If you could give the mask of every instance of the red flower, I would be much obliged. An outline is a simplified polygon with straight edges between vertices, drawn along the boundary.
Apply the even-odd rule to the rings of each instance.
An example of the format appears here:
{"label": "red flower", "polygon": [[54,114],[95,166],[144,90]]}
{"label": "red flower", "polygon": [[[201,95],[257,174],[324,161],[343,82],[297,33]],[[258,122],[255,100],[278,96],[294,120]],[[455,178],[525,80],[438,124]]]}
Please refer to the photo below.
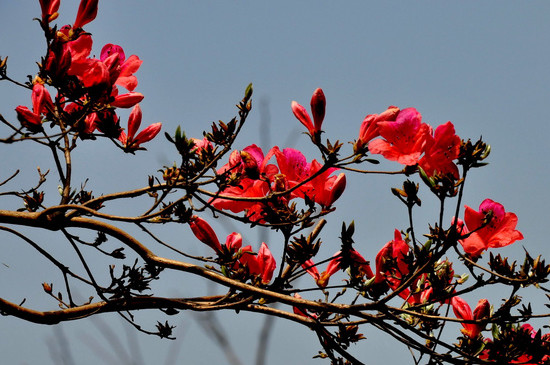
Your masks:
{"label": "red flower", "polygon": [[[295,306],[293,306],[293,312],[298,315],[309,318],[318,318],[318,316],[317,315],[313,313],[313,314],[308,313],[308,311],[304,309],[305,310],[302,310]],[[298,299],[302,299],[301,295],[297,293],[294,293],[291,295]]]}
{"label": "red flower", "polygon": [[40,115],[32,112],[25,106],[20,105],[15,108],[16,114],[17,112],[17,117],[20,122],[22,126],[32,131],[37,131],[41,130],[42,119]]}
{"label": "red flower", "polygon": [[[491,247],[494,248],[506,246],[511,244],[518,240],[524,239],[522,233],[515,229],[517,224],[517,217],[514,213],[506,212],[502,205],[489,199],[485,199],[480,205],[478,212],[469,207],[465,206],[464,220],[465,226],[462,231],[463,234],[470,232],[468,237],[459,241],[462,245],[466,253],[472,256],[480,256],[482,252]],[[484,225],[488,218],[488,224]],[[459,221],[459,224],[463,222]]]}
{"label": "red flower", "polygon": [[23,126],[32,131],[37,131],[41,129],[42,119],[41,115],[47,113],[49,108],[53,108],[53,103],[50,94],[42,83],[36,83],[33,87],[31,97],[33,107],[33,111],[31,111],[25,106],[18,106],[15,108],[18,119]]}
{"label": "red flower", "polygon": [[232,211],[234,213],[245,211],[248,218],[252,221],[259,222],[263,222],[263,217],[262,213],[264,205],[263,203],[252,201],[243,201],[233,200],[230,198],[237,198],[241,197],[246,198],[261,198],[266,196],[270,191],[267,182],[260,180],[254,180],[246,178],[240,181],[238,186],[232,186],[227,188],[220,193],[219,197],[211,199],[209,203],[217,209],[224,209]]}
{"label": "red flower", "polygon": [[125,108],[129,108],[134,106],[139,103],[144,99],[144,95],[140,93],[136,92],[129,92],[129,93],[118,95],[114,97],[114,101],[110,103],[112,107]]}
{"label": "red flower", "polygon": [[244,252],[243,256],[241,257],[240,261],[247,266],[250,274],[257,277],[261,278],[261,282],[264,284],[268,284],[271,280],[276,266],[276,262],[271,252],[266,244],[262,242],[261,246],[256,256],[255,254],[248,252]]}
{"label": "red flower", "polygon": [[307,110],[295,101],[292,101],[291,106],[293,112],[297,119],[307,128],[309,133],[313,140],[318,142],[323,121],[325,116],[326,100],[325,96],[321,88],[317,88],[314,92],[311,99],[311,104],[310,102],[313,118],[313,124]]}
{"label": "red flower", "polygon": [[378,123],[384,121],[394,121],[399,113],[399,108],[394,106],[389,106],[388,109],[379,115],[377,114],[371,114],[366,116],[363,121],[360,127],[359,136],[355,144],[354,149],[355,151],[359,151],[373,139],[379,136],[379,132]]}
{"label": "red flower", "polygon": [[458,158],[460,152],[461,138],[455,134],[455,130],[453,125],[450,121],[445,124],[437,127],[433,137],[430,133],[427,137],[426,144],[424,148],[424,155],[417,164],[424,170],[429,177],[436,175],[437,173],[446,174],[452,174],[455,179],[459,179],[458,167],[452,161]]}
{"label": "red flower", "polygon": [[[307,163],[305,156],[298,150],[287,148],[281,152],[277,146],[271,149],[266,159],[270,159],[271,155],[275,155],[280,172],[279,180],[282,180],[283,190],[292,188],[316,173],[323,167],[315,159],[311,163]],[[329,168],[312,180],[291,192],[291,198],[297,197],[302,198],[306,195],[317,203],[325,207],[329,207],[340,197],[344,190],[346,185],[346,175],[342,173],[337,176],[330,176],[331,173],[337,170],[336,168]],[[274,190],[280,191],[279,188]]]}
{"label": "red flower", "polygon": [[370,142],[368,146],[371,153],[378,154],[382,154],[386,159],[394,161],[404,165],[415,165],[423,151],[427,139],[431,132],[430,127],[426,124],[421,122],[421,114],[414,108],[405,108],[407,109],[401,110],[394,121],[381,121],[377,123],[379,134],[385,139],[377,139]]}
{"label": "red flower", "polygon": [[[311,189],[306,190],[306,194],[315,201],[315,202],[324,207],[330,207],[342,194],[346,186],[346,177],[344,173],[341,173],[337,176],[329,176],[333,169],[329,169],[320,175],[307,184],[304,185],[306,189],[311,185]],[[321,165],[314,159],[311,164],[310,175],[312,175],[321,169]]]}
{"label": "red flower", "polygon": [[98,7],[98,0],[81,0],[75,21],[72,28],[81,28],[85,25],[94,20],[97,14]]}
{"label": "red flower", "polygon": [[57,12],[59,8],[60,4],[60,0],[39,0],[40,2],[42,14],[42,20],[44,23],[48,23],[56,19],[58,15]]}
{"label": "red flower", "polygon": [[[333,259],[329,263],[326,270],[319,274],[318,270],[312,260],[308,260],[302,264],[302,267],[313,277],[320,288],[324,288],[328,285],[330,277],[340,270],[342,269],[342,262],[343,256],[340,250],[333,255]],[[359,273],[369,278],[375,277],[368,263],[358,251],[353,250],[349,252],[351,261],[350,265],[356,268]]]}
{"label": "red flower", "polygon": [[[489,317],[490,313],[490,305],[487,299],[481,299],[474,310],[473,315],[470,307],[466,301],[459,297],[456,296],[451,299],[451,304],[456,317],[465,320],[480,320]],[[472,338],[477,338],[485,326],[484,324],[466,323],[461,323],[464,328],[460,331],[466,336]]]}
{"label": "red flower", "polygon": [[386,280],[392,289],[396,289],[399,285],[402,277],[408,274],[409,270],[408,265],[404,259],[409,254],[409,247],[406,242],[402,239],[401,233],[396,229],[394,232],[394,239],[386,244],[378,253],[375,260],[376,264],[376,268],[375,283],[379,283]]}
{"label": "red flower", "polygon": [[139,104],[135,106],[130,114],[128,122],[128,135],[123,131],[120,132],[119,140],[127,151],[132,152],[140,148],[140,145],[153,139],[161,130],[162,123],[155,123],[150,125],[142,131],[136,136],[135,135],[141,124],[142,116],[141,110]]}
{"label": "red flower", "polygon": [[194,216],[189,223],[191,229],[194,234],[199,240],[207,245],[213,249],[217,253],[221,253],[221,245],[218,239],[216,234],[213,229],[208,223],[208,222],[198,216]]}

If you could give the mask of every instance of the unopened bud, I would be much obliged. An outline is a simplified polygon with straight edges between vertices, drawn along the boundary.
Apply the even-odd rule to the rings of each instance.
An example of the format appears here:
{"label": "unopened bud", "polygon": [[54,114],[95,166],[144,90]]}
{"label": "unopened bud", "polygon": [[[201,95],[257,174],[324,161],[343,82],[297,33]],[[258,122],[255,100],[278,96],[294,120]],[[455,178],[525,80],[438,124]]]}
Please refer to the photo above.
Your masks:
{"label": "unopened bud", "polygon": [[49,284],[45,282],[43,284],[42,282],[43,289],[46,293],[51,294],[52,292],[52,285],[54,284]]}

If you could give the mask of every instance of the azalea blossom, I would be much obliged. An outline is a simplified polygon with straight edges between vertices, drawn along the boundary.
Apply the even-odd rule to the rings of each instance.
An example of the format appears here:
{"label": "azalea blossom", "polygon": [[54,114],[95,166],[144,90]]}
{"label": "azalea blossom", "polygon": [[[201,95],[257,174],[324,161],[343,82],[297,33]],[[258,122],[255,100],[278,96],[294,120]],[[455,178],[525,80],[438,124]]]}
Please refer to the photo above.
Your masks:
{"label": "azalea blossom", "polygon": [[371,140],[379,136],[379,130],[378,123],[385,121],[394,121],[399,113],[400,109],[395,106],[389,106],[387,110],[380,114],[371,114],[366,116],[363,121],[360,127],[359,136],[354,146],[354,151],[359,151],[365,147]]}
{"label": "azalea blossom", "polygon": [[[333,255],[333,259],[329,263],[325,271],[320,274],[315,264],[311,259],[306,261],[302,264],[302,268],[313,277],[320,288],[324,288],[328,285],[330,277],[342,269],[343,259],[342,251],[338,251]],[[374,277],[373,273],[368,262],[363,257],[360,253],[355,250],[351,250],[349,253],[349,257],[352,261],[347,264],[355,268],[362,275],[367,277],[367,279]]]}
{"label": "azalea blossom", "polygon": [[426,124],[421,122],[422,118],[420,113],[414,108],[406,108],[399,112],[394,121],[381,121],[377,123],[379,134],[384,139],[376,139],[371,141],[368,145],[369,151],[374,154],[382,154],[386,159],[394,161],[404,165],[416,165],[424,149],[424,146],[428,137],[431,133],[430,127]]}
{"label": "azalea blossom", "polygon": [[457,167],[453,160],[458,158],[460,152],[461,138],[455,134],[454,126],[450,121],[445,124],[438,126],[435,131],[434,135],[428,134],[424,148],[424,156],[419,160],[418,164],[426,173],[430,177],[439,173],[444,174],[451,174],[455,179],[459,179],[459,172]]}
{"label": "azalea blossom", "polygon": [[249,252],[244,252],[242,258],[241,256],[240,262],[247,266],[250,274],[257,277],[261,279],[262,284],[267,284],[271,281],[274,271],[276,267],[276,262],[271,252],[266,244],[262,242],[261,246],[257,254],[255,255]]}
{"label": "azalea blossom", "polygon": [[[458,296],[454,296],[451,300],[451,304],[456,317],[465,320],[478,320],[488,318],[490,314],[490,305],[487,299],[480,299],[472,314],[471,309],[467,302]],[[460,331],[466,336],[472,338],[477,338],[485,326],[484,324],[468,323],[461,323],[464,328]]]}
{"label": "azalea blossom", "polygon": [[[459,227],[463,225],[462,230],[462,234],[470,233],[468,237],[459,241],[463,247],[465,252],[475,257],[481,255],[481,253],[489,248],[494,248],[506,246],[511,244],[518,240],[524,239],[522,233],[516,229],[518,219],[515,213],[506,212],[502,205],[490,199],[486,199],[480,204],[478,212],[465,205],[464,222],[458,220]],[[489,220],[488,224],[484,224],[488,218]]]}
{"label": "azalea blossom", "polygon": [[137,72],[143,61],[141,61],[137,55],[131,55],[127,60],[123,50],[120,46],[112,44],[106,44],[102,49],[100,56],[100,60],[108,65],[110,71],[112,84],[116,84],[124,87],[129,91],[133,91],[136,87],[138,83],[134,73]]}
{"label": "azalea blossom", "polygon": [[317,88],[313,93],[310,104],[313,117],[313,123],[306,109],[295,101],[292,101],[291,108],[296,118],[307,128],[310,135],[314,141],[318,141],[319,139],[321,129],[325,114],[326,102],[325,96],[321,88]]}
{"label": "azalea blossom", "polygon": [[410,249],[406,242],[402,238],[401,233],[395,228],[394,235],[394,239],[385,244],[377,254],[375,260],[376,266],[375,283],[386,281],[392,289],[398,288],[401,277],[407,275],[409,271],[408,265],[404,259],[408,254]]}
{"label": "azalea blossom", "polygon": [[53,103],[49,93],[42,83],[35,83],[32,90],[31,98],[33,107],[32,111],[25,106],[20,105],[15,108],[18,120],[20,121],[23,126],[32,131],[36,131],[41,129],[42,119],[41,115],[48,112],[47,108],[53,108]]}
{"label": "azalea blossom", "polygon": [[132,110],[129,117],[128,124],[128,135],[123,131],[120,132],[119,140],[123,145],[126,150],[131,152],[141,148],[140,145],[151,140],[160,132],[163,123],[155,123],[150,125],[135,136],[141,124],[142,116],[141,108],[140,108],[138,103]]}

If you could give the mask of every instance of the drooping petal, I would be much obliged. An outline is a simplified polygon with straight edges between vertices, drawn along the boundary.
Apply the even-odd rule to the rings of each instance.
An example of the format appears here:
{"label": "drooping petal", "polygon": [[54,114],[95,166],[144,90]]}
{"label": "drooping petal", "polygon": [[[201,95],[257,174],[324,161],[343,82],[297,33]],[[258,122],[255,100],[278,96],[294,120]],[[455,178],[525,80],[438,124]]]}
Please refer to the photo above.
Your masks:
{"label": "drooping petal", "polygon": [[292,101],[291,106],[291,108],[296,118],[308,129],[309,133],[313,135],[315,131],[315,128],[308,113],[304,107],[296,102],[297,101]]}

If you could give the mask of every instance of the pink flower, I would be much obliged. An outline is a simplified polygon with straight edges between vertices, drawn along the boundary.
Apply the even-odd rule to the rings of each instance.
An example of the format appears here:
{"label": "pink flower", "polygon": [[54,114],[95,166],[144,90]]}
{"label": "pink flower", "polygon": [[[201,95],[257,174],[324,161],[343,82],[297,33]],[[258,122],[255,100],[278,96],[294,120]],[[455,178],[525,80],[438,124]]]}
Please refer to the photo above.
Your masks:
{"label": "pink flower", "polygon": [[313,118],[313,123],[306,109],[295,101],[292,101],[291,108],[297,119],[307,128],[310,135],[314,141],[318,141],[320,134],[322,124],[325,116],[326,100],[325,96],[321,88],[319,88],[314,91],[310,102]]}
{"label": "pink flower", "polygon": [[200,156],[202,153],[202,151],[208,150],[212,150],[213,148],[212,143],[205,137],[202,139],[190,138],[194,142],[194,146],[191,151]]}
{"label": "pink flower", "polygon": [[160,132],[162,124],[160,123],[156,123],[152,124],[140,132],[137,136],[135,135],[141,124],[142,116],[141,108],[140,108],[138,103],[132,110],[129,117],[128,124],[128,135],[123,131],[120,133],[119,140],[123,145],[126,151],[132,152],[141,148],[140,145],[151,140]]}
{"label": "pink flower", "polygon": [[[517,224],[517,217],[514,213],[506,212],[502,205],[489,199],[485,199],[480,205],[478,211],[473,210],[471,207],[465,206],[464,220],[465,226],[462,231],[463,234],[470,233],[468,237],[459,241],[462,245],[466,253],[472,256],[480,256],[482,252],[491,247],[494,248],[506,246],[511,244],[518,240],[524,239],[522,233],[515,229]],[[483,226],[487,218],[490,218],[489,223]],[[459,224],[463,223],[459,220]]]}
{"label": "pink flower", "polygon": [[75,21],[72,28],[80,28],[94,20],[97,14],[98,7],[98,0],[81,0]]}
{"label": "pink flower", "polygon": [[[458,296],[456,296],[451,299],[451,304],[456,317],[465,320],[480,320],[489,317],[490,313],[490,305],[487,299],[480,299],[473,313],[472,313],[471,309],[467,302]],[[466,336],[472,338],[477,338],[482,330],[485,328],[484,324],[466,323],[461,323],[464,328],[460,331]]]}
{"label": "pink flower", "polygon": [[424,170],[429,177],[433,176],[439,173],[444,174],[452,174],[455,179],[459,179],[459,172],[457,167],[453,161],[458,158],[460,152],[461,138],[455,134],[454,126],[451,122],[438,126],[435,131],[434,136],[430,134],[427,137],[426,144],[424,148],[424,155],[417,164]]}
{"label": "pink flower", "polygon": [[127,60],[123,50],[120,46],[112,44],[106,44],[101,51],[100,60],[108,64],[111,75],[112,83],[125,87],[129,91],[133,91],[138,84],[137,79],[134,75],[138,70],[142,63],[138,56],[132,54]]}
{"label": "pink flower", "polygon": [[371,141],[368,146],[371,153],[376,154],[382,154],[386,159],[394,161],[404,165],[415,165],[423,151],[427,139],[431,132],[430,127],[426,124],[421,122],[422,116],[414,107],[401,110],[394,121],[381,121],[377,123],[379,130],[379,134],[385,139],[376,139]]}
{"label": "pink flower", "polygon": [[[271,155],[275,155],[280,173],[279,179],[284,181],[282,190],[293,188],[321,170],[322,166],[315,159],[311,163],[307,163],[305,156],[298,150],[287,148],[281,152],[276,145],[270,151],[265,159],[269,159]],[[324,207],[330,207],[342,194],[346,185],[346,175],[342,173],[337,176],[330,176],[331,173],[337,170],[336,168],[329,168],[312,180],[291,192],[290,198],[302,198],[306,195],[317,203]]]}

